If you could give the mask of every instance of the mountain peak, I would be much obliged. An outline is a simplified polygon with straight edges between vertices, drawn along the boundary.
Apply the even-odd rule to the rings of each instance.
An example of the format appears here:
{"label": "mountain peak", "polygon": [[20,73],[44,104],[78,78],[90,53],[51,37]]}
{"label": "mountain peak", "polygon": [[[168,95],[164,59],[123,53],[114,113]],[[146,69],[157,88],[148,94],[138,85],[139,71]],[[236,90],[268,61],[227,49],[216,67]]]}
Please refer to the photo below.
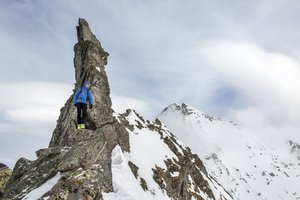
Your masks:
{"label": "mountain peak", "polygon": [[187,115],[192,113],[194,111],[192,110],[196,110],[194,108],[185,103],[180,104],[176,103],[173,103],[171,104],[164,109],[163,112],[170,111],[180,111],[183,113],[181,114]]}
{"label": "mountain peak", "polygon": [[191,148],[203,161],[208,171],[232,195],[233,199],[255,199],[259,200],[268,199],[276,200],[281,199],[300,199],[299,189],[300,149],[299,143],[291,140],[286,143],[286,147],[282,142],[280,146],[267,144],[257,135],[244,127],[243,128],[232,122],[216,118],[205,114],[189,106],[176,104],[172,104],[159,115],[158,119],[180,140]]}
{"label": "mountain peak", "polygon": [[180,104],[176,103],[173,103],[171,104],[163,110],[159,116],[165,115],[173,113],[180,113],[184,116],[192,115],[196,115],[196,118],[198,118],[202,116],[208,120],[212,122],[213,121],[222,121],[222,119],[205,113],[185,103]]}
{"label": "mountain peak", "polygon": [[97,39],[93,33],[92,33],[88,23],[85,19],[79,18],[79,25],[76,27],[77,31],[77,35],[78,41],[90,41],[95,43],[100,46],[101,46],[100,42]]}

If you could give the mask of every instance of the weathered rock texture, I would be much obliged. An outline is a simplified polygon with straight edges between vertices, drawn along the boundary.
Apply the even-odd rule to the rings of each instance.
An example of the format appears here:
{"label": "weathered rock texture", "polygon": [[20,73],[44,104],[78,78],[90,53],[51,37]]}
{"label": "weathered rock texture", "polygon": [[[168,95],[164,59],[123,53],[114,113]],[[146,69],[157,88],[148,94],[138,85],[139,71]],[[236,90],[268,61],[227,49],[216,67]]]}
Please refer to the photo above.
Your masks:
{"label": "weathered rock texture", "polygon": [[[114,123],[114,119],[112,115],[113,111],[111,107],[110,90],[107,76],[105,72],[104,66],[107,62],[108,53],[104,51],[99,42],[90,30],[88,23],[84,20],[80,18],[77,30],[78,42],[74,47],[75,56],[74,60],[76,84],[76,88],[83,86],[84,82],[89,81],[93,84],[91,90],[92,91],[94,100],[94,108],[88,112],[87,124],[89,129],[96,130],[96,132],[88,132],[98,136],[98,133],[103,127]],[[54,131],[49,147],[60,146],[58,145],[71,146],[75,143],[73,136],[74,136],[76,117],[76,110],[73,104],[73,95],[72,95],[61,110],[61,114],[58,120],[58,124]],[[78,138],[80,142],[82,138]]]}
{"label": "weathered rock texture", "polygon": [[109,54],[102,48],[100,43],[90,30],[88,23],[83,19],[79,19],[79,25],[77,29],[78,42],[74,48],[75,56],[74,61],[76,81],[76,85],[74,91],[86,81],[90,81],[93,84],[91,89],[94,100],[94,105],[92,110],[88,110],[87,129],[83,130],[77,130],[75,125],[76,121],[76,110],[73,104],[73,94],[67,101],[60,114],[58,121],[48,148],[40,150],[36,152],[38,158],[34,161],[30,161],[22,158],[18,161],[13,171],[12,177],[9,181],[5,190],[4,199],[21,199],[32,190],[37,188],[60,172],[62,177],[52,190],[43,196],[53,199],[83,199],[89,196],[93,198],[101,199],[101,193],[113,191],[111,167],[111,151],[118,143],[124,151],[129,151],[129,147],[128,134],[123,125],[119,123],[112,115],[113,111],[111,107],[110,90],[107,76],[104,67],[107,63],[107,58]]}
{"label": "weathered rock texture", "polygon": [[12,171],[5,165],[1,163],[0,164],[0,199],[2,196],[4,191],[5,185],[6,187],[7,182],[9,179],[12,173]]}

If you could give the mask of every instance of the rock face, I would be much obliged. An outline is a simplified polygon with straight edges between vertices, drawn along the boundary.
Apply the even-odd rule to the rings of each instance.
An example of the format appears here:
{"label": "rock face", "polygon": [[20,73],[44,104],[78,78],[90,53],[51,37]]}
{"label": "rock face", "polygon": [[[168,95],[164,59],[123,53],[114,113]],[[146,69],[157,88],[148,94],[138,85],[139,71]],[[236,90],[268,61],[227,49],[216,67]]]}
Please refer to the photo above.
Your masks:
{"label": "rock face", "polygon": [[[93,94],[94,102],[93,110],[89,111],[88,114],[87,123],[88,129],[94,130],[98,129],[99,130],[109,124],[113,124],[114,120],[112,115],[113,111],[111,107],[110,90],[107,76],[104,67],[107,63],[107,58],[109,54],[103,50],[100,43],[90,30],[87,22],[83,19],[79,19],[79,25],[77,28],[78,43],[74,47],[75,56],[74,61],[75,68],[76,88],[81,87],[86,81],[90,81],[92,84],[91,90]],[[71,146],[76,142],[73,137],[74,136],[76,117],[76,110],[73,104],[73,94],[68,100],[64,107],[61,110],[61,114],[58,120],[58,124],[54,131],[49,147],[60,146]],[[81,140],[83,138],[77,138]]]}
{"label": "rock face", "polygon": [[0,199],[2,196],[4,191],[5,185],[6,187],[7,182],[9,179],[12,173],[12,171],[5,165],[1,163],[0,164]]}
{"label": "rock face", "polygon": [[[107,76],[104,67],[107,63],[108,53],[104,51],[100,43],[91,31],[87,22],[83,19],[79,19],[77,30],[78,41],[74,48],[75,56],[74,60],[76,83],[74,91],[88,80],[92,83],[92,92],[94,99],[93,109],[88,110],[87,129],[77,130],[75,125],[76,121],[76,110],[73,104],[73,94],[61,110],[59,118],[48,148],[36,151],[37,159],[33,161],[22,158],[17,161],[11,177],[7,183],[2,199],[8,200],[31,199],[70,200],[91,199],[95,200],[110,199],[158,199],[191,200],[216,199],[228,200],[233,198],[208,174],[202,162],[197,155],[192,153],[190,149],[178,141],[158,120],[154,122],[146,121],[135,112],[130,110],[126,113],[119,115],[113,112],[111,107],[110,90]],[[134,182],[128,182],[130,178]],[[140,192],[136,197],[137,191]],[[124,177],[128,176],[128,180]]]}
{"label": "rock face", "polygon": [[89,196],[101,199],[101,193],[113,191],[111,167],[111,150],[118,144],[125,151],[129,151],[129,147],[128,134],[124,126],[117,121],[112,115],[113,111],[111,107],[110,90],[108,81],[104,66],[107,62],[108,53],[104,51],[99,42],[90,30],[88,23],[83,19],[79,19],[79,25],[77,28],[78,41],[74,48],[75,56],[74,61],[76,81],[76,86],[74,90],[83,85],[84,81],[89,81],[93,84],[91,89],[94,100],[94,105],[92,110],[88,110],[87,129],[83,130],[77,130],[75,125],[77,113],[73,103],[73,94],[67,101],[60,114],[58,121],[48,148],[40,150],[36,152],[38,158],[34,161],[30,161],[22,158],[18,161],[13,171],[12,177],[9,181],[4,194],[4,199],[21,199],[33,190],[39,187],[59,173],[61,177],[58,182],[44,197],[50,197],[50,199],[80,199]]}

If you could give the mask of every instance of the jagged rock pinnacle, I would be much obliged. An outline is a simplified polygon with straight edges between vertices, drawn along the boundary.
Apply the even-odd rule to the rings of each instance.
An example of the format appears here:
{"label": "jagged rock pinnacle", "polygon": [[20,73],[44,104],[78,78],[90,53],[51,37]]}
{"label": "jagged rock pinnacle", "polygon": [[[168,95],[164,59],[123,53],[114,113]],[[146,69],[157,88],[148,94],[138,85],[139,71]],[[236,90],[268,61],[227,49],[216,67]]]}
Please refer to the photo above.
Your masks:
{"label": "jagged rock pinnacle", "polygon": [[[93,84],[91,89],[94,99],[94,105],[93,110],[89,110],[87,120],[87,127],[90,129],[95,130],[105,124],[113,122],[112,110],[111,105],[109,82],[104,67],[107,63],[107,58],[109,54],[102,48],[100,43],[91,31],[87,22],[83,19],[79,19],[79,26],[77,26],[78,41],[74,47],[75,56],[74,58],[75,76],[76,82],[74,90],[82,86],[86,81],[90,81]],[[50,147],[58,145],[70,145],[73,141],[69,139],[71,138],[75,130],[76,117],[76,111],[73,105],[73,95],[71,95],[64,108],[62,108],[60,116],[50,144]]]}
{"label": "jagged rock pinnacle", "polygon": [[91,41],[99,45],[100,47],[101,45],[100,43],[95,36],[91,31],[89,25],[85,19],[80,18],[79,21],[79,25],[76,27],[77,31],[77,37],[78,41]]}
{"label": "jagged rock pinnacle", "polygon": [[76,120],[77,112],[73,103],[73,93],[69,98],[62,109],[54,131],[48,148],[37,151],[36,154],[38,158],[33,162],[24,158],[19,159],[14,168],[13,173],[5,189],[3,199],[22,199],[31,191],[39,187],[47,181],[51,179],[59,179],[53,188],[42,196],[52,199],[83,199],[90,197],[98,200],[102,198],[102,192],[112,192],[113,188],[112,182],[111,161],[111,153],[113,148],[118,145],[125,151],[129,152],[129,136],[126,128],[113,117],[113,111],[111,107],[110,90],[107,76],[104,67],[107,63],[107,58],[109,54],[102,48],[100,43],[91,31],[87,22],[83,19],[79,19],[79,25],[77,29],[78,42],[74,46],[75,57],[74,58],[75,75],[76,81],[74,91],[86,81],[90,81],[92,85],[91,90],[93,95],[94,103],[93,109],[88,109],[87,125],[87,129],[76,130]]}

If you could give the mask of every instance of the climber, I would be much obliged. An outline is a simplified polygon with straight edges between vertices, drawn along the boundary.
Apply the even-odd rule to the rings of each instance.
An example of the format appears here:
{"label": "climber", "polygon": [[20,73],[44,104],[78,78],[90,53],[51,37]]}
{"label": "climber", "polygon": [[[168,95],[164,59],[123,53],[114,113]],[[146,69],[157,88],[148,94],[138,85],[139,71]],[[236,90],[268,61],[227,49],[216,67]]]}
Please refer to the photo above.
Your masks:
{"label": "climber", "polygon": [[74,96],[74,106],[78,107],[77,108],[77,129],[85,129],[86,120],[87,114],[87,101],[89,101],[89,108],[92,109],[93,105],[93,99],[92,94],[90,90],[91,86],[91,84],[88,80],[84,85],[83,87],[78,88]]}

